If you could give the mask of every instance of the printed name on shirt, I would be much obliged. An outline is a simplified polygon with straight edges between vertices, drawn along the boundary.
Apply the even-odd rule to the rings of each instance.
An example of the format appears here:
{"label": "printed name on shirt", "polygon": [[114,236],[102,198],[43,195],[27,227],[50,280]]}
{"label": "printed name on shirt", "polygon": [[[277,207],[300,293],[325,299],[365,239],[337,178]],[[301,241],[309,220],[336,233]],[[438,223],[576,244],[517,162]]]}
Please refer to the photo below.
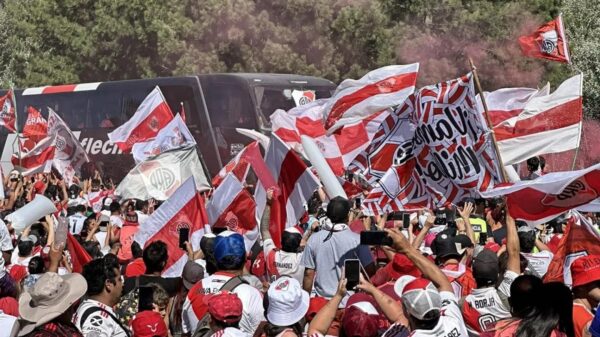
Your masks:
{"label": "printed name on shirt", "polygon": [[276,262],[278,261],[275,262],[276,267],[281,268],[291,269],[293,268],[293,264],[291,263]]}
{"label": "printed name on shirt", "polygon": [[495,301],[493,297],[490,297],[486,299],[476,300],[475,299],[474,304],[476,308],[477,309],[482,309],[496,305]]}
{"label": "printed name on shirt", "polygon": [[461,335],[457,328],[453,328],[455,329],[452,329],[449,333],[444,336],[446,337],[459,337]]}

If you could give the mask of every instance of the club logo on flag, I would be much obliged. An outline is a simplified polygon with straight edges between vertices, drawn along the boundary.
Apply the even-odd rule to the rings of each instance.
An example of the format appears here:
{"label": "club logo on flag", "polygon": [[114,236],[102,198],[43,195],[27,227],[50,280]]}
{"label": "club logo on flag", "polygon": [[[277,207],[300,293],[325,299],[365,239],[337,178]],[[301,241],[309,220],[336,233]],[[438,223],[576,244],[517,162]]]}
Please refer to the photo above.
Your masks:
{"label": "club logo on flag", "polygon": [[184,228],[190,229],[191,227],[189,223],[189,219],[185,218],[186,219],[180,219],[176,220],[176,221],[170,229],[172,234],[178,236],[180,235],[180,231],[183,227]]}
{"label": "club logo on flag", "polygon": [[156,169],[150,173],[150,181],[153,187],[157,189],[165,191],[169,189],[174,184],[175,180],[175,176],[173,172],[169,169],[164,167],[159,167],[161,168]]}
{"label": "club logo on flag", "polygon": [[576,207],[576,206],[590,202],[598,197],[596,191],[591,188],[585,179],[585,177],[582,177],[570,183],[561,193],[556,195],[548,194],[542,199],[542,204],[546,206],[569,208]]}
{"label": "club logo on flag", "polygon": [[554,53],[555,50],[557,46],[558,39],[558,35],[555,29],[542,34],[541,51],[545,53],[550,54]]}

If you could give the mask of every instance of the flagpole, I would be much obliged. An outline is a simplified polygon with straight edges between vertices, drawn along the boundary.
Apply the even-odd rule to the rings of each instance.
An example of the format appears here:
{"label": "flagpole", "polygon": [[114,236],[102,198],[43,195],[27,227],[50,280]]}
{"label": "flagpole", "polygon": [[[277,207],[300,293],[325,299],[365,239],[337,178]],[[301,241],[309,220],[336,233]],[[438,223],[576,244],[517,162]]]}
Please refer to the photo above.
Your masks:
{"label": "flagpole", "polygon": [[[583,136],[583,116],[581,116],[581,121],[579,127],[579,135],[577,145],[574,156],[571,171],[575,170],[577,158],[578,156],[581,144],[581,139]],[[580,97],[584,96],[583,95],[582,92],[583,84],[582,82],[580,85]],[[583,83],[583,72],[580,71],[581,76],[581,80]]]}
{"label": "flagpole", "polygon": [[11,86],[12,97],[14,110],[15,114],[15,129],[17,142],[19,161],[19,166],[22,167],[22,160],[21,145],[19,137],[19,133],[18,114],[18,110],[15,91],[13,86]]}
{"label": "flagpole", "polygon": [[497,143],[490,116],[489,115],[488,109],[484,94],[480,84],[475,65],[474,64],[472,58],[469,58],[469,62],[474,79],[477,91],[478,91],[483,106],[487,124],[491,134],[492,140],[501,169],[502,176],[503,182],[508,182],[507,174],[505,170],[503,161]]}

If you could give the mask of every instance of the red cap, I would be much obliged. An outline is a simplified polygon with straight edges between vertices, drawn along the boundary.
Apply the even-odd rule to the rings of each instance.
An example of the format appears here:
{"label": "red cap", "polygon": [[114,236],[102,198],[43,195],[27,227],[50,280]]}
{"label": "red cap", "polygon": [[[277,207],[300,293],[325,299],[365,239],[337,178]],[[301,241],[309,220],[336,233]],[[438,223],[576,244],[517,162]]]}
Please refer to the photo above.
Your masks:
{"label": "red cap", "polygon": [[260,252],[252,263],[251,270],[251,274],[258,277],[263,277],[266,273],[266,262],[264,252],[262,249]]}
{"label": "red cap", "polygon": [[501,246],[494,242],[487,242],[484,247],[486,249],[490,250],[495,253],[496,253],[500,250]]}
{"label": "red cap", "polygon": [[45,189],[45,184],[44,182],[40,180],[35,183],[33,187],[35,191],[36,194],[43,194]]}
{"label": "red cap", "polygon": [[306,316],[307,321],[311,321],[316,315],[328,302],[327,298],[321,297],[312,297],[311,299],[310,297],[309,307],[307,312],[305,316]]}
{"label": "red cap", "polygon": [[600,255],[591,255],[582,257],[574,261],[571,265],[572,287],[576,287],[600,280]]}
{"label": "red cap", "polygon": [[162,317],[159,313],[152,311],[143,311],[136,314],[131,322],[131,330],[133,334],[133,337],[168,337],[168,331],[165,323]]}
{"label": "red cap", "polygon": [[417,277],[421,277],[421,272],[415,266],[410,259],[409,259],[403,254],[395,254],[391,264],[388,264],[391,266],[389,270],[391,275],[396,279],[404,275],[411,275]]}
{"label": "red cap", "polygon": [[17,283],[24,279],[28,274],[28,272],[27,267],[26,267],[22,265],[12,265],[10,269],[9,273],[13,279]]}
{"label": "red cap", "polygon": [[242,319],[243,306],[241,301],[236,294],[227,292],[220,292],[213,295],[206,296],[204,301],[208,306],[208,310],[211,316],[218,321],[226,323],[233,323],[238,322]]}
{"label": "red cap", "polygon": [[0,310],[2,310],[5,314],[10,315],[15,317],[19,317],[18,303],[16,299],[12,297],[6,297],[0,298]]}
{"label": "red cap", "polygon": [[351,336],[374,337],[378,336],[378,319],[376,315],[369,315],[357,307],[351,306],[346,309],[342,321],[342,327],[346,336]]}

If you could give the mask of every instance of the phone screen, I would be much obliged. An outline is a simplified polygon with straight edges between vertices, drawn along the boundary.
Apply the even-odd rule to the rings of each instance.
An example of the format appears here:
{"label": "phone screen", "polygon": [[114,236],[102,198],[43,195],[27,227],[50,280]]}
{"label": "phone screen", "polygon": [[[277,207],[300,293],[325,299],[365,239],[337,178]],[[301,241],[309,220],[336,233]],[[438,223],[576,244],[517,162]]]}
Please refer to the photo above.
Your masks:
{"label": "phone screen", "polygon": [[184,249],[186,249],[185,242],[189,242],[189,228],[184,227],[179,229],[179,248]]}
{"label": "phone screen", "polygon": [[347,280],[346,289],[350,290],[355,288],[359,282],[359,277],[360,269],[359,260],[355,259],[349,259],[345,261],[345,276]]}
{"label": "phone screen", "polygon": [[355,207],[356,209],[360,209],[361,207],[361,200],[360,198],[356,198],[355,201]]}
{"label": "phone screen", "polygon": [[392,242],[391,237],[390,239],[386,231],[364,231],[360,233],[360,244],[365,245],[386,245],[391,246]]}
{"label": "phone screen", "polygon": [[408,229],[410,224],[410,214],[406,213],[403,214],[403,220],[402,218],[403,223],[403,227],[404,229]]}
{"label": "phone screen", "polygon": [[137,289],[139,290],[138,313],[139,312],[147,310],[153,310],[153,296],[154,288],[147,286],[141,286]]}

